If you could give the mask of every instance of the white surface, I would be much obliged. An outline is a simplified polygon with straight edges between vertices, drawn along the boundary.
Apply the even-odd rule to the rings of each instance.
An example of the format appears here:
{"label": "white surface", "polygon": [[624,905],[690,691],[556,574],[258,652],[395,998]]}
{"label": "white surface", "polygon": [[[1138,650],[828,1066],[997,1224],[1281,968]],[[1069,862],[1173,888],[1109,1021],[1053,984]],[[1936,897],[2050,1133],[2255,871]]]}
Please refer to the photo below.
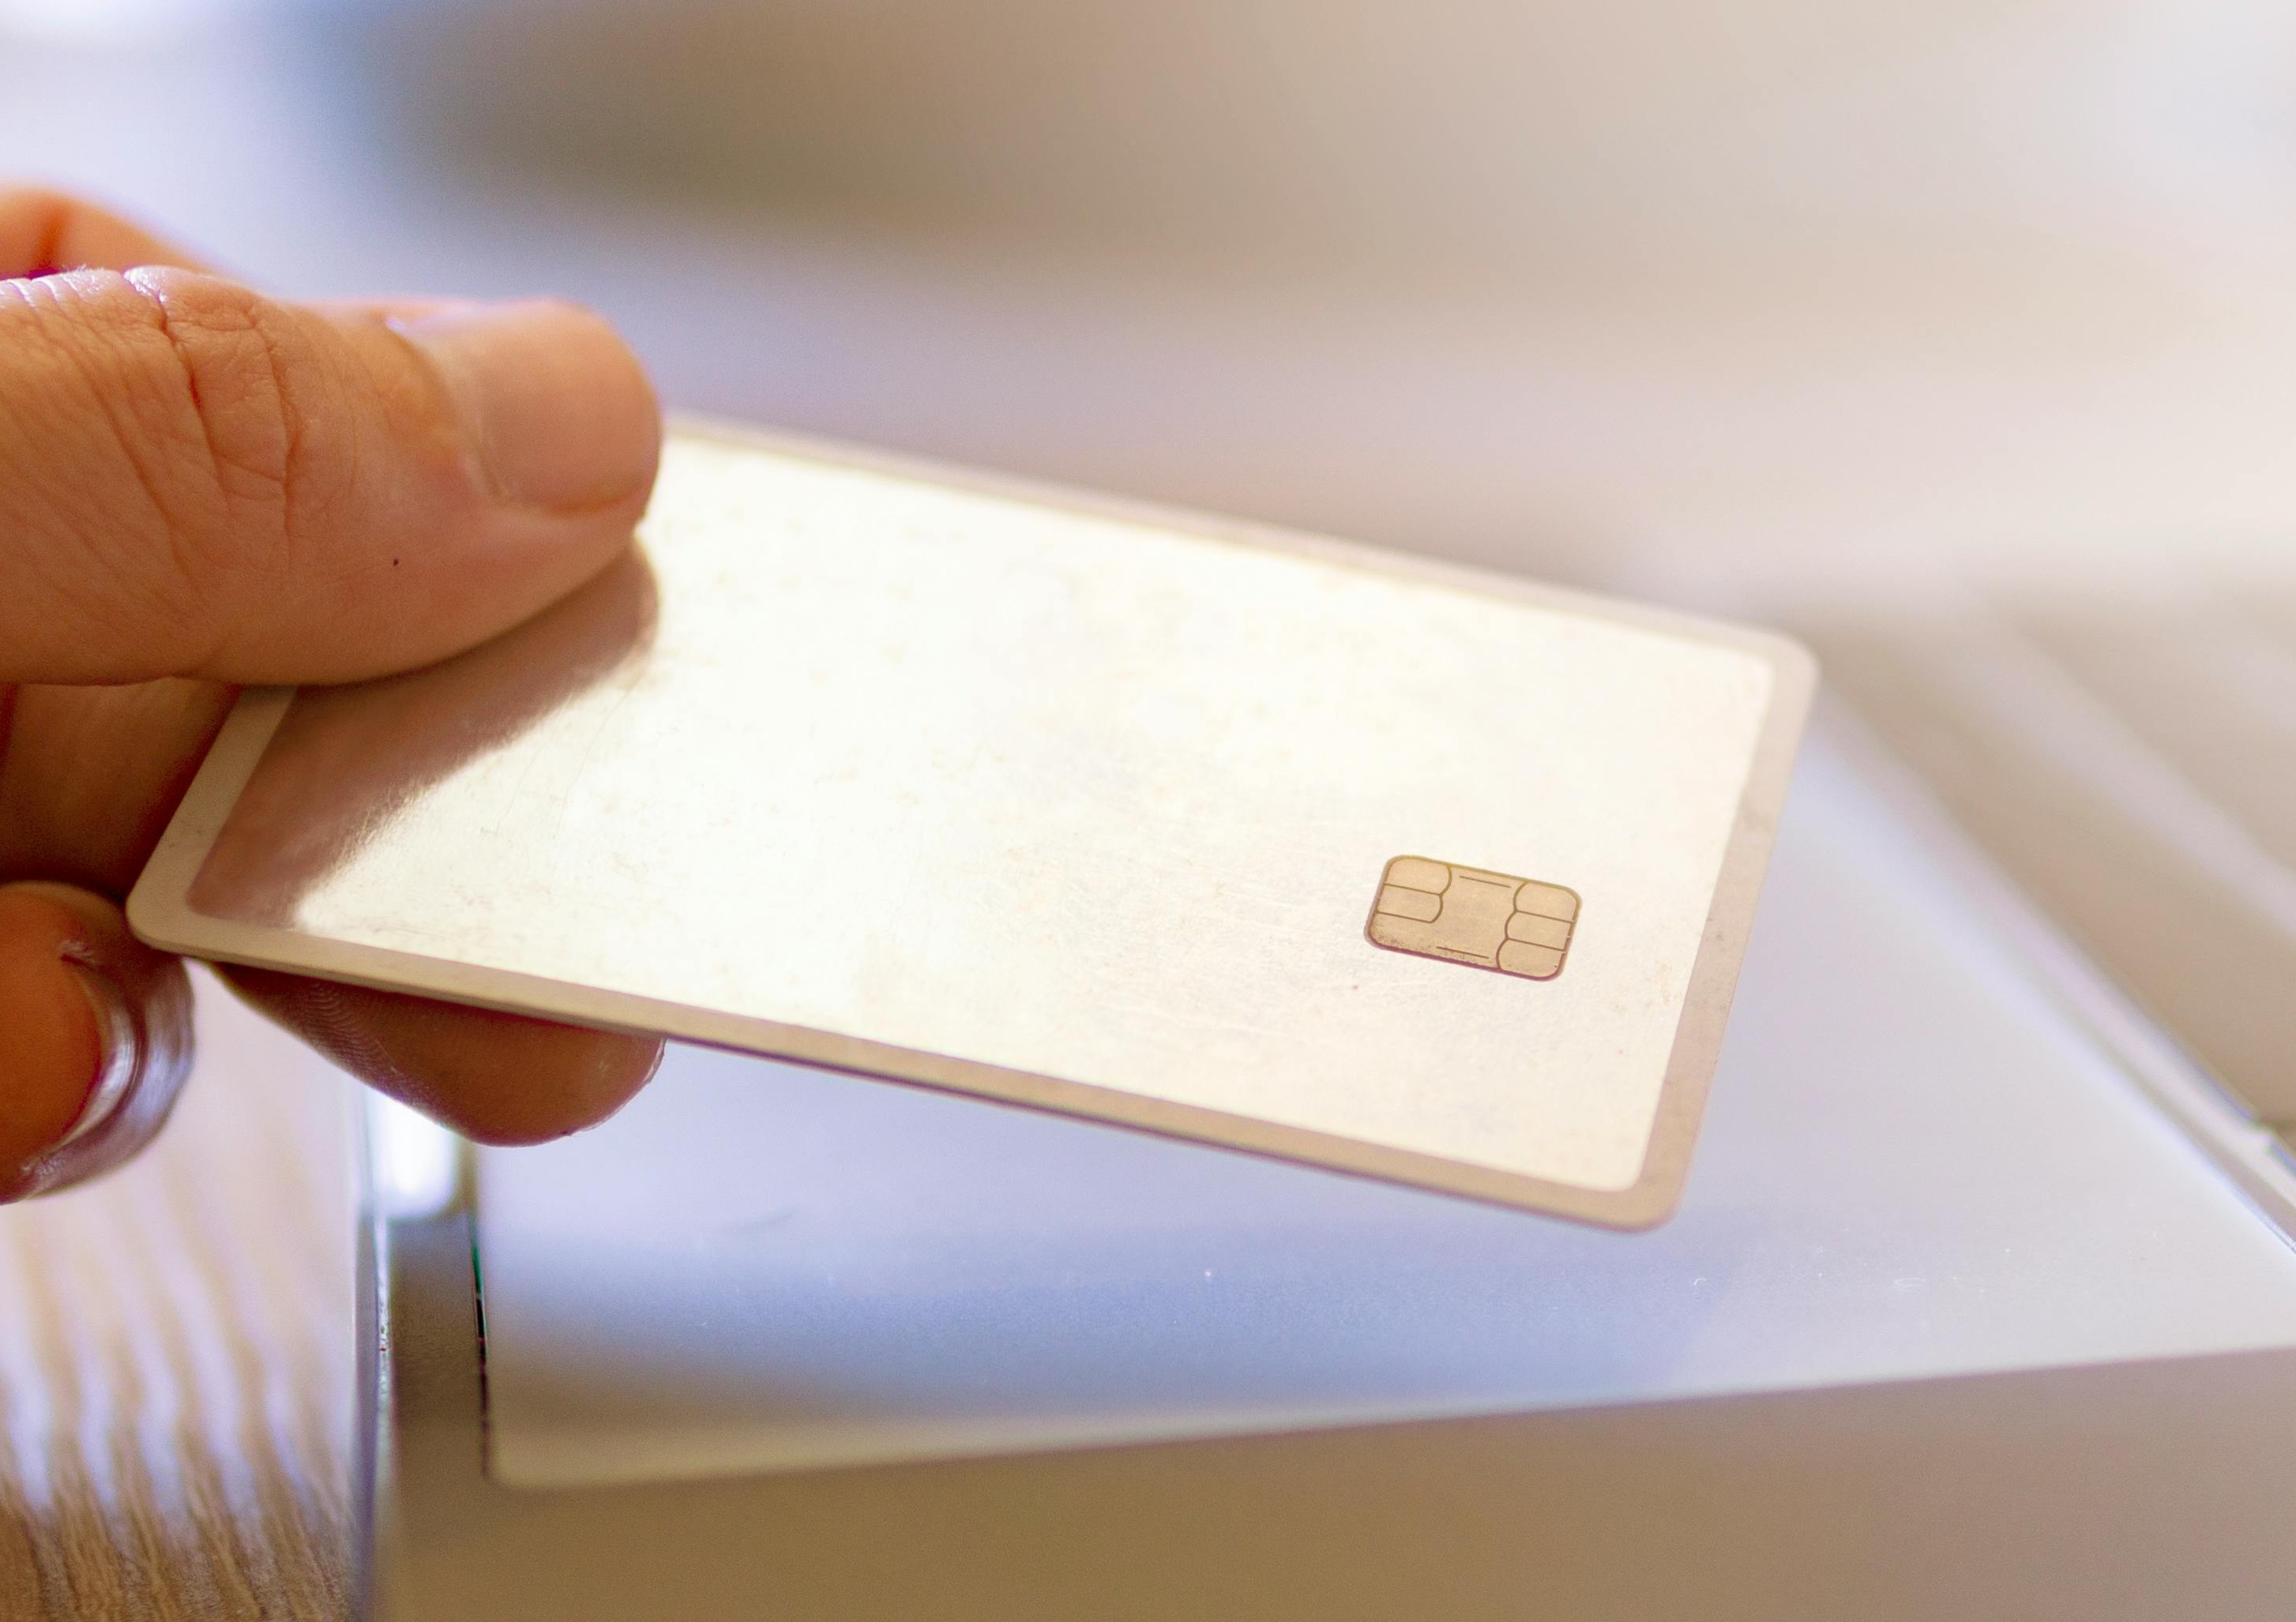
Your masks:
{"label": "white surface", "polygon": [[1882,1380],[2296,1344],[2296,1257],[1960,907],[1926,856],[1833,758],[1813,752],[1797,782],[1685,1208],[1654,1234],[1624,1236],[1009,1110],[685,1049],[656,1085],[607,1127],[542,1150],[484,1153],[480,1180],[493,1470],[516,1485],[562,1486]]}

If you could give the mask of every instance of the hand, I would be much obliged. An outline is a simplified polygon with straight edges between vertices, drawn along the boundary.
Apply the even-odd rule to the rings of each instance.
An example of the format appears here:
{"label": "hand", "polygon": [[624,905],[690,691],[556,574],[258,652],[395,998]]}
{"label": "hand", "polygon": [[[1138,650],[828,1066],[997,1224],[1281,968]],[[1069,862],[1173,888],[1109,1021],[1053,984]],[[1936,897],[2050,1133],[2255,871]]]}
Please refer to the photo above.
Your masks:
{"label": "hand", "polygon": [[[338,683],[416,667],[461,650],[532,616],[620,557],[650,491],[660,446],[659,411],[640,366],[606,325],[585,311],[552,301],[484,307],[429,300],[293,306],[208,273],[129,224],[53,194],[0,189],[0,1200],[46,1192],[117,1166],[156,1134],[191,1064],[190,993],[183,965],[135,941],[119,906],[242,683]],[[482,1142],[535,1142],[593,1124],[620,1106],[652,1074],[660,1044],[275,975],[234,971],[242,995],[371,1083]]]}

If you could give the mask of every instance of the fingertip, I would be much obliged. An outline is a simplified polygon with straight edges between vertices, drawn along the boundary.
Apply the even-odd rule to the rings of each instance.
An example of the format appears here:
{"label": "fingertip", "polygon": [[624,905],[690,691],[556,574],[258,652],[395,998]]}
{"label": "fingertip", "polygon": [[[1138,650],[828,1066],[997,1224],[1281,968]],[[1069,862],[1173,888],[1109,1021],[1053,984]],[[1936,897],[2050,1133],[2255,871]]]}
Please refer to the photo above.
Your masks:
{"label": "fingertip", "polygon": [[554,513],[576,515],[643,502],[654,479],[661,439],[660,408],[642,365],[614,329],[594,311],[564,300],[545,299],[452,307],[388,324],[422,354],[441,379],[484,482],[496,499]]}
{"label": "fingertip", "polygon": [[440,1102],[446,1122],[475,1143],[496,1147],[523,1147],[551,1142],[600,1125],[616,1114],[650,1082],[659,1069],[665,1045],[658,1039],[560,1027],[567,1035],[554,1044],[520,1036],[521,1067],[532,1067],[537,1059],[553,1065],[557,1085],[548,1093],[521,1096],[488,1086],[471,1069]]}
{"label": "fingertip", "polygon": [[8,1062],[0,1072],[0,1191],[24,1176],[34,1163],[59,1144],[81,1113],[104,1061],[102,1025],[62,954],[74,922],[54,904],[16,890],[0,890],[0,1020],[9,1033]]}
{"label": "fingertip", "polygon": [[87,1179],[120,1164],[157,1133],[190,1069],[192,1037],[189,988],[180,963],[144,948],[129,935],[117,907],[92,894],[50,883],[0,887],[0,1025],[11,1037],[0,1067],[0,1201],[46,1192]]}
{"label": "fingertip", "polygon": [[478,1143],[507,1147],[547,1142],[599,1124],[615,1113],[652,1078],[664,1046],[659,1040],[256,970],[225,969],[228,983],[260,1012],[295,1033],[353,1075]]}

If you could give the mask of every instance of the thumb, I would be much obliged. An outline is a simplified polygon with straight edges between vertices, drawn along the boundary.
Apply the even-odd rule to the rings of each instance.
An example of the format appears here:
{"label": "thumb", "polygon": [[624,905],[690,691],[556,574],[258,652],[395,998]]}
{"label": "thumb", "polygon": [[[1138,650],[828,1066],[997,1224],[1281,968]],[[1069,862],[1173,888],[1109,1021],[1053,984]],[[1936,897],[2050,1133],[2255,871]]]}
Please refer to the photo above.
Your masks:
{"label": "thumb", "polygon": [[295,306],[212,274],[155,267],[0,281],[0,682],[105,683],[184,674],[234,682],[340,682],[441,658],[529,617],[618,555],[646,502],[660,446],[659,410],[639,365],[601,319],[554,300],[500,305]]}

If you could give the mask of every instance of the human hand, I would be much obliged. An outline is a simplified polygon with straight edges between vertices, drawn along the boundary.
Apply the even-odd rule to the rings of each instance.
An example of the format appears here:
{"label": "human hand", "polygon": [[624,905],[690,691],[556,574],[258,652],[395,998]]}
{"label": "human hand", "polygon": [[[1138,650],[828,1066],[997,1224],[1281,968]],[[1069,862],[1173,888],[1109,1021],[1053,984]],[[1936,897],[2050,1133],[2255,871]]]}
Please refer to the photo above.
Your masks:
{"label": "human hand", "polygon": [[[242,683],[337,683],[418,667],[527,619],[620,557],[650,491],[660,446],[659,410],[638,363],[596,316],[554,301],[486,306],[415,299],[295,306],[214,275],[120,219],[52,193],[0,189],[0,1201],[50,1191],[118,1166],[157,1133],[191,1065],[190,991],[182,963],[134,940],[119,907]],[[276,975],[232,971],[241,995],[373,1085],[485,1143],[537,1142],[603,1119],[652,1075],[660,1043]]]}

